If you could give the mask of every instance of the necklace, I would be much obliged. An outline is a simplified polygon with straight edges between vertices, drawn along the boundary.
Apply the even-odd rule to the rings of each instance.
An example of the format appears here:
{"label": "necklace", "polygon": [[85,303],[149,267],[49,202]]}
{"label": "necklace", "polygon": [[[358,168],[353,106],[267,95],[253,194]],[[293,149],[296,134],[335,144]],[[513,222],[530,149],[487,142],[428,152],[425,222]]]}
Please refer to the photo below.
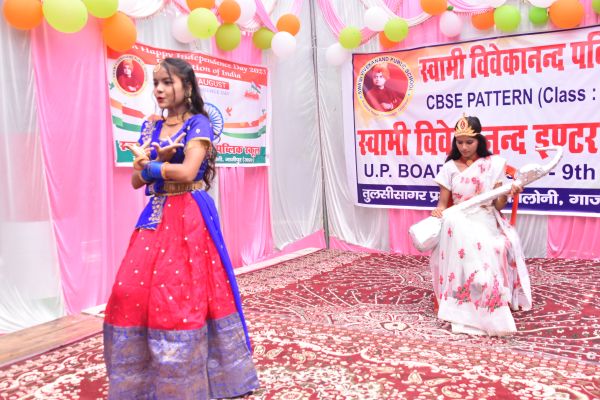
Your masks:
{"label": "necklace", "polygon": [[169,126],[176,126],[182,123],[184,121],[176,121],[172,122],[168,119],[167,118],[164,122],[164,125]]}
{"label": "necklace", "polygon": [[464,163],[468,167],[469,167],[473,164],[475,160],[471,159],[462,159]]}
{"label": "necklace", "polygon": [[169,126],[176,126],[183,123],[187,114],[187,112],[184,113],[179,115],[176,115],[171,117],[167,117],[164,121],[164,125]]}

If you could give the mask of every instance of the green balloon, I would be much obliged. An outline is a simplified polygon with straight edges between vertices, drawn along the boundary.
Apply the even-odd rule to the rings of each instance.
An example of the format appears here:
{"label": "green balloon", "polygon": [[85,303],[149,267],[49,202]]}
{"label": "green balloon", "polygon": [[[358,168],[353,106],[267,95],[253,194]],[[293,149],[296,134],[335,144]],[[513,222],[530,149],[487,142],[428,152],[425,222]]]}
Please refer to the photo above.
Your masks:
{"label": "green balloon", "polygon": [[600,0],[592,0],[592,7],[594,11],[598,14],[600,14]]}
{"label": "green balloon", "polygon": [[547,9],[545,8],[535,7],[531,7],[529,10],[529,14],[528,14],[530,22],[535,25],[539,26],[544,25],[546,24],[549,18]]}
{"label": "green balloon", "polygon": [[42,5],[43,14],[49,24],[58,31],[65,33],[72,33],[80,31],[87,24],[88,14],[87,9],[80,0],[45,0]]}
{"label": "green balloon", "polygon": [[395,42],[399,42],[406,38],[409,28],[408,24],[405,19],[399,18],[392,18],[385,24],[384,29],[384,34],[390,41]]}
{"label": "green balloon", "polygon": [[214,36],[220,26],[216,16],[211,10],[204,8],[197,8],[190,12],[188,19],[188,28],[192,35],[201,39],[206,39]]}
{"label": "green balloon", "polygon": [[515,31],[518,27],[520,22],[521,17],[519,9],[517,7],[510,5],[503,5],[495,9],[494,14],[494,20],[496,27],[500,30],[504,32],[511,32]]}
{"label": "green balloon", "polygon": [[357,47],[361,44],[362,38],[361,32],[357,27],[349,26],[342,29],[339,35],[339,42],[344,48],[349,49],[353,49]]}
{"label": "green balloon", "polygon": [[118,0],[82,0],[86,7],[89,13],[98,18],[106,18],[110,17],[116,13],[118,9]]}
{"label": "green balloon", "polygon": [[263,27],[253,33],[252,41],[256,47],[262,50],[266,50],[270,48],[274,33],[270,30],[264,27]]}
{"label": "green balloon", "polygon": [[217,30],[215,37],[216,44],[221,50],[228,51],[235,49],[240,43],[241,39],[241,32],[237,24],[233,23],[225,23],[220,26]]}

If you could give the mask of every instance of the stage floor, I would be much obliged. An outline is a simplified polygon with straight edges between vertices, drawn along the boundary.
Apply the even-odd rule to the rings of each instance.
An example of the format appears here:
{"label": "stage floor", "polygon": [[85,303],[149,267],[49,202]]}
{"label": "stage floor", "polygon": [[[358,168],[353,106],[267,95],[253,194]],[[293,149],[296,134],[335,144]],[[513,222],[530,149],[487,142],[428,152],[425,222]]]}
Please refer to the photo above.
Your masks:
{"label": "stage floor", "polygon": [[[249,398],[258,399],[497,399],[600,398],[600,310],[597,303],[600,293],[600,260],[527,259],[532,281],[534,306],[531,311],[514,313],[519,333],[505,338],[476,337],[451,333],[448,325],[436,319],[432,308],[430,276],[426,258],[382,253],[370,254],[323,250],[271,266],[250,268],[238,278],[262,387]],[[102,399],[106,394],[106,381],[102,353],[102,335],[92,333],[102,325],[99,318],[87,316],[81,319],[81,336],[88,327],[92,336],[10,365],[0,368],[0,399],[37,398]],[[7,348],[1,337],[0,342],[1,355]],[[28,347],[13,341],[10,348]]]}

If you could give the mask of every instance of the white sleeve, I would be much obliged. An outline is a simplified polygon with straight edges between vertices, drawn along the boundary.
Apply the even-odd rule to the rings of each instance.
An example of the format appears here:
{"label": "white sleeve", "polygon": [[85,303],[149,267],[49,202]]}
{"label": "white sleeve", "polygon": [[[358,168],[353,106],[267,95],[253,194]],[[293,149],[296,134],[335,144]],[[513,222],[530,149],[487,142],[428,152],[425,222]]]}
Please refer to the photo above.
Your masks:
{"label": "white sleeve", "polygon": [[450,163],[454,160],[450,160],[444,164],[434,180],[437,184],[451,191],[452,183],[452,178],[453,174],[451,170],[451,166]]}

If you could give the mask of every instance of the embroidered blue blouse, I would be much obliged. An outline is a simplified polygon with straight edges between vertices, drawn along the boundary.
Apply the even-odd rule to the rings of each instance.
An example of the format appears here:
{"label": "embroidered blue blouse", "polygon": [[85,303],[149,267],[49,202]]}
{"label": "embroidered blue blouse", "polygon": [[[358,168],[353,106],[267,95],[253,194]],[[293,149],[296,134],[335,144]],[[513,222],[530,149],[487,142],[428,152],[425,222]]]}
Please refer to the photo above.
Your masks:
{"label": "embroidered blue blouse", "polygon": [[[184,149],[191,140],[205,140],[212,143],[214,136],[213,129],[208,118],[201,114],[195,114],[184,122],[180,130],[169,138],[174,141],[185,133],[185,136],[181,142],[185,146],[177,148],[175,153],[169,162],[173,164],[182,164],[185,157]],[[164,196],[155,196],[156,193],[164,193],[163,187],[164,183],[164,179],[158,179],[146,186],[145,192],[147,196],[152,196],[139,218],[136,228],[143,229],[155,229],[162,217],[162,208],[166,199]],[[170,144],[169,139],[160,139],[160,134],[163,123],[162,119],[155,122],[144,121],[138,143],[141,145],[149,141],[152,143],[156,142],[162,147],[166,146]],[[197,174],[194,180],[197,181],[202,179],[208,165],[208,161],[204,160],[201,164]],[[153,147],[149,159],[155,160],[157,156],[155,149]]]}

